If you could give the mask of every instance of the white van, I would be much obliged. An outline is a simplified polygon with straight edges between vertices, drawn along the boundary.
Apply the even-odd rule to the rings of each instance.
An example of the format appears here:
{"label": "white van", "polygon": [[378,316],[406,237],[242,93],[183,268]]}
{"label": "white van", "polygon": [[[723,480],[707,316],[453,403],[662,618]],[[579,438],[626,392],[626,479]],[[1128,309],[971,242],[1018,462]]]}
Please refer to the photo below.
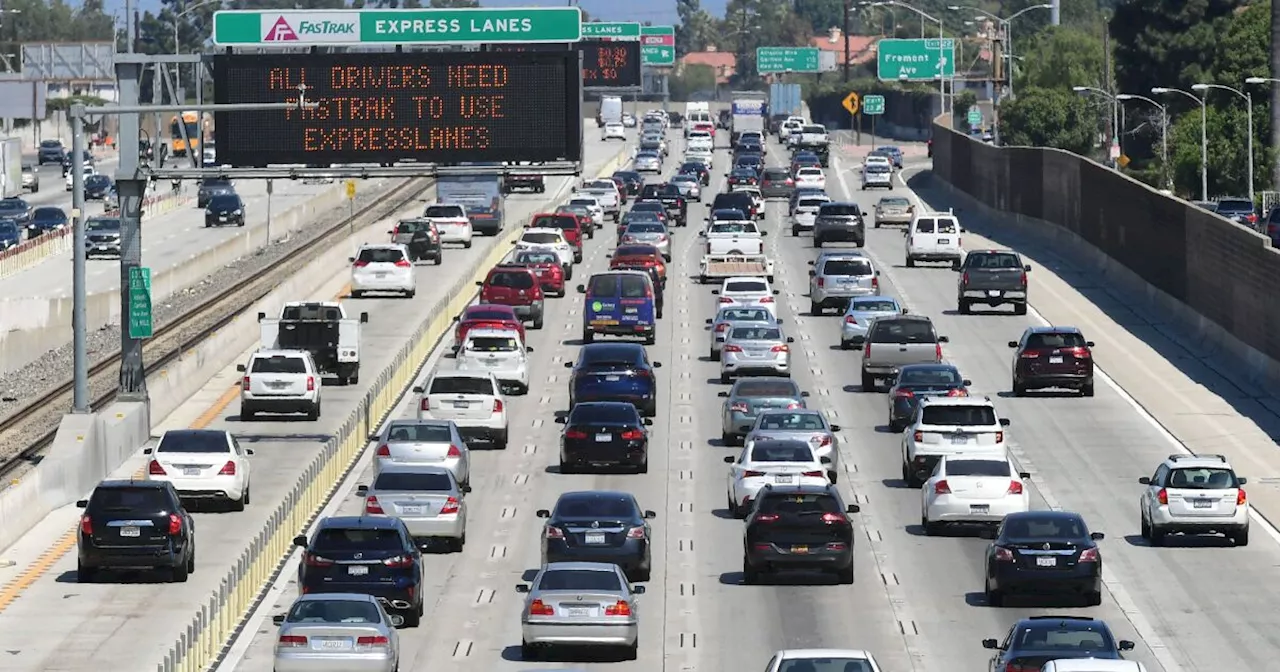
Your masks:
{"label": "white van", "polygon": [[623,103],[621,97],[615,96],[605,96],[601,98],[600,115],[601,124],[602,126],[612,123],[622,123]]}
{"label": "white van", "polygon": [[1040,672],[1146,672],[1146,667],[1137,661],[1085,658],[1087,659],[1065,659],[1046,662],[1042,667]]}
{"label": "white van", "polygon": [[918,213],[904,231],[905,243],[905,259],[907,267],[914,267],[917,261],[938,262],[950,262],[953,268],[959,268],[964,256],[961,237],[965,230],[951,211]]}

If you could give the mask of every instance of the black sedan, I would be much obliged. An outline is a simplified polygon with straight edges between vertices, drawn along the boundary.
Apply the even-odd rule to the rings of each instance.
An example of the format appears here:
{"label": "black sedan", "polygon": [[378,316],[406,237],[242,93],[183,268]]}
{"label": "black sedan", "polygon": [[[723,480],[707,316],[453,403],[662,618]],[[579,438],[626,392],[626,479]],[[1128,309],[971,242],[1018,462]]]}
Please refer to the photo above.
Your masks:
{"label": "black sedan", "polygon": [[736,168],[728,174],[728,187],[743,186],[757,186],[759,183],[759,178],[755,170],[751,168]]}
{"label": "black sedan", "polygon": [[1099,532],[1090,532],[1081,515],[1072,512],[1040,510],[1008,514],[997,531],[984,531],[984,536],[994,538],[987,550],[986,564],[985,593],[988,604],[994,607],[1003,607],[1007,595],[1047,595],[1062,594],[1083,596],[1089,606],[1101,605],[1102,573],[1102,559],[1096,542],[1105,536]]}
{"label": "black sedan", "polygon": [[113,186],[113,183],[110,177],[100,174],[86,175],[83,181],[84,197],[87,200],[92,200],[105,201]]}
{"label": "black sedan", "polygon": [[234,225],[240,227],[245,226],[245,215],[244,204],[240,197],[234,193],[228,194],[219,194],[211,197],[205,210],[205,227]]}
{"label": "black sedan", "polygon": [[908,364],[901,368],[888,393],[889,412],[888,425],[892,432],[901,432],[913,418],[920,399],[932,396],[946,396],[957,397],[968,396],[968,388],[972,383],[963,377],[955,366],[947,363]]}
{"label": "black sedan", "polygon": [[556,417],[556,422],[566,425],[561,437],[560,458],[560,474],[576,473],[587,467],[604,468],[628,468],[638,473],[648,473],[648,445],[649,433],[646,427],[652,424],[652,420],[641,417],[634,404],[623,402],[580,402],[565,416]]}
{"label": "black sedan", "polygon": [[990,672],[1004,672],[1008,670],[1040,670],[1045,663],[1052,660],[1081,659],[1121,660],[1123,652],[1135,649],[1134,642],[1125,640],[1116,641],[1105,621],[1086,616],[1060,616],[1047,615],[1024,618],[1015,623],[1003,640],[983,639],[983,647],[997,651],[988,664]]}
{"label": "black sedan", "polygon": [[29,239],[67,226],[69,222],[67,215],[61,208],[49,206],[35,208],[30,220],[27,225]]}
{"label": "black sedan", "polygon": [[629,493],[616,491],[580,491],[562,493],[551,512],[545,509],[537,510],[537,516],[546,519],[542,537],[542,564],[557,562],[604,562],[618,565],[631,581],[646,581],[650,579],[652,563],[651,546],[651,529],[647,520],[657,517],[653,511],[641,509],[634,496]]}
{"label": "black sedan", "polygon": [[710,171],[707,165],[703,163],[694,161],[690,161],[681,164],[676,174],[691,174],[697,176],[699,183],[703,186],[708,186],[710,181]]}
{"label": "black sedan", "polygon": [[626,188],[626,195],[630,196],[634,196],[640,193],[640,189],[644,183],[644,178],[640,173],[633,171],[617,171],[613,173],[612,177],[623,182]]}
{"label": "black sedan", "polygon": [[26,201],[20,198],[14,197],[0,200],[0,217],[15,222],[20,228],[26,227],[31,218],[33,211],[32,206]]}

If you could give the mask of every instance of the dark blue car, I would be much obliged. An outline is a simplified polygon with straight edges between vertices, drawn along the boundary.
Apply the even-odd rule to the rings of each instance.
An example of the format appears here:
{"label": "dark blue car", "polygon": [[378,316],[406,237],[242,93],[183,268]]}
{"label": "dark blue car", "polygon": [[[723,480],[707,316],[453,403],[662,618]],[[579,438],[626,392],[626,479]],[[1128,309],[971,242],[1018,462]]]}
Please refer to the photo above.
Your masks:
{"label": "dark blue car", "polygon": [[28,202],[20,198],[12,197],[0,200],[0,217],[16,221],[20,227],[25,227],[32,214],[32,207]]}
{"label": "dark blue car", "polygon": [[27,226],[29,233],[29,237],[34,237],[54,231],[67,226],[69,222],[67,215],[61,208],[50,206],[35,208]]}
{"label": "dark blue car", "polygon": [[614,401],[631,403],[646,417],[655,417],[657,406],[657,387],[654,369],[661,367],[661,362],[650,362],[643,346],[635,343],[612,342],[588,344],[581,348],[577,362],[564,364],[573,370],[569,382],[570,406],[583,401]]}
{"label": "dark blue car", "polygon": [[303,594],[320,593],[351,593],[366,594],[376,598],[389,613],[403,616],[406,627],[417,627],[424,612],[422,591],[423,565],[421,553],[404,523],[399,518],[378,516],[343,516],[322,519],[311,541],[304,536],[295,537],[294,544],[305,549],[299,566],[298,583]]}
{"label": "dark blue car", "polygon": [[1087,616],[1063,615],[1043,615],[1021,619],[1014,624],[1003,640],[985,638],[982,643],[985,648],[995,651],[989,666],[991,670],[1038,670],[1049,660],[1085,659],[1124,660],[1123,652],[1134,650],[1134,641],[1116,640],[1105,621]]}
{"label": "dark blue car", "polygon": [[22,241],[22,228],[14,219],[0,219],[0,250],[6,250],[19,245]]}

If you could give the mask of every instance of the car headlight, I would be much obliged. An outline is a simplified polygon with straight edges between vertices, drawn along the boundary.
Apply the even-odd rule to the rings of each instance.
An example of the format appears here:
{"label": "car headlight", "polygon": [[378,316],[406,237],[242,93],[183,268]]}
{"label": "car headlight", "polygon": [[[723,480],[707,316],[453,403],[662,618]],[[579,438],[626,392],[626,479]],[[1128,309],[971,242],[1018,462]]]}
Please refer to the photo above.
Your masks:
{"label": "car headlight", "polygon": [[205,214],[208,215],[213,215],[214,213],[212,209],[208,208],[205,209]]}
{"label": "car headlight", "polygon": [[233,214],[238,215],[242,215],[243,213],[244,212],[240,209],[236,209],[233,213]]}

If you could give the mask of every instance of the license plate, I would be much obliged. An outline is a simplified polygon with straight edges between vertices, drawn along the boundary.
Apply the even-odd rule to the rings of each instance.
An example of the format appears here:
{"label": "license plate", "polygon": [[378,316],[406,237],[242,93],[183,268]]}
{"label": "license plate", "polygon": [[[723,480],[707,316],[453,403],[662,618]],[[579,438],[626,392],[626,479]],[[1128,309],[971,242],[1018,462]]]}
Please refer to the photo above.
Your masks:
{"label": "license plate", "polygon": [[797,554],[806,554],[810,551],[808,546],[791,546],[791,552]]}
{"label": "license plate", "polygon": [[130,537],[135,538],[140,537],[140,528],[136,526],[128,526],[120,528],[120,537]]}
{"label": "license plate", "polygon": [[1200,509],[1211,508],[1214,501],[1208,499],[1198,499],[1193,501],[1194,508]]}
{"label": "license plate", "polygon": [[940,245],[945,245],[949,244],[950,240],[945,238],[941,238],[936,242]]}
{"label": "license plate", "polygon": [[587,617],[591,616],[591,609],[587,607],[571,607],[566,610],[569,617]]}
{"label": "license plate", "polygon": [[423,511],[424,510],[422,506],[401,506],[400,511],[402,515],[422,515]]}
{"label": "license plate", "polygon": [[386,273],[384,272],[379,272],[375,273],[375,278],[381,279],[386,277]]}
{"label": "license plate", "polygon": [[331,650],[344,650],[352,648],[352,645],[349,639],[342,638],[340,639],[328,639],[320,642],[321,648]]}
{"label": "license plate", "polygon": [[980,505],[974,504],[970,506],[970,512],[977,514],[985,514],[989,513],[989,505],[984,504]]}
{"label": "license plate", "polygon": [[605,544],[605,533],[587,533],[585,536],[585,543],[590,544]]}
{"label": "license plate", "polygon": [[468,409],[471,404],[467,401],[454,401],[453,405],[455,409]]}
{"label": "license plate", "polygon": [[1000,290],[987,290],[987,295],[990,297],[996,297],[1000,295]]}
{"label": "license plate", "polygon": [[612,434],[608,433],[597,433],[595,436],[595,442],[612,442]]}
{"label": "license plate", "polygon": [[1061,364],[1064,360],[1063,356],[1049,356],[1049,364]]}
{"label": "license plate", "polygon": [[348,571],[349,575],[354,576],[363,576],[369,574],[369,568],[366,566],[359,565],[349,566]]}
{"label": "license plate", "polygon": [[286,381],[270,381],[267,386],[273,389],[283,389],[289,386],[290,383]]}
{"label": "license plate", "polygon": [[789,475],[780,475],[775,477],[775,483],[780,484],[789,484],[793,482],[793,477]]}
{"label": "license plate", "polygon": [[630,315],[634,315],[638,314],[638,309],[636,308],[625,308],[624,310],[624,314]]}
{"label": "license plate", "polygon": [[953,445],[964,445],[968,443],[968,437],[965,435],[953,435],[950,440]]}
{"label": "license plate", "polygon": [[219,219],[221,221],[227,221],[227,216],[223,215],[225,216],[220,216]]}
{"label": "license plate", "polygon": [[1056,567],[1056,558],[1051,556],[1041,556],[1036,558],[1036,565],[1040,567]]}
{"label": "license plate", "polygon": [[621,377],[617,375],[609,375],[604,378],[608,382],[616,382],[620,381]]}
{"label": "license plate", "polygon": [[199,476],[201,472],[201,469],[197,467],[184,467],[182,471],[184,476]]}

